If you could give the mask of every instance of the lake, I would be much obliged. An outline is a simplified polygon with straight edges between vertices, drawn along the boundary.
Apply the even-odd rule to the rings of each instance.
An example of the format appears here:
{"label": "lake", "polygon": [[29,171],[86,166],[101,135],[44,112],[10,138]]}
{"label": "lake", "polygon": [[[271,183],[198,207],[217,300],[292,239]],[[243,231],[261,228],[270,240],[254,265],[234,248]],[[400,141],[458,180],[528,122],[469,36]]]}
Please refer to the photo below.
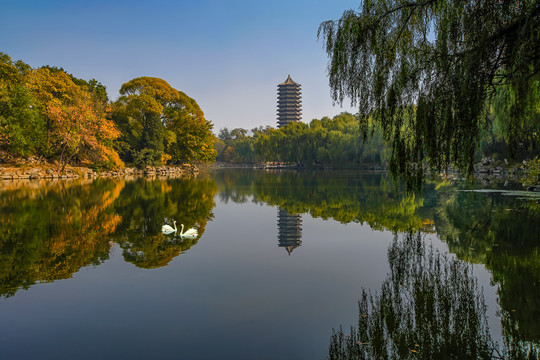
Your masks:
{"label": "lake", "polygon": [[[272,359],[383,358],[382,352],[398,358],[438,358],[452,352],[483,359],[490,350],[514,359],[524,354],[537,357],[540,341],[540,196],[499,184],[470,184],[451,180],[427,183],[422,194],[404,194],[385,173],[338,171],[271,171],[244,169],[221,169],[182,179],[105,179],[73,181],[1,182],[0,187],[0,359],[217,359]],[[194,239],[161,232],[161,227],[174,221],[199,231]]]}

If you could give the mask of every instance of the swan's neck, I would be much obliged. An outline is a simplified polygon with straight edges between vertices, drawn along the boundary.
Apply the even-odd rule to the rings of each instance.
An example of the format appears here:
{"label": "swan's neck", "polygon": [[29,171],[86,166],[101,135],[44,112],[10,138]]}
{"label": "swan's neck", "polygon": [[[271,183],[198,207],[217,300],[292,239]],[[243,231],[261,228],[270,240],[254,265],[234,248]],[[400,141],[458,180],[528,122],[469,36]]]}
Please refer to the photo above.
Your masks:
{"label": "swan's neck", "polygon": [[182,235],[183,234],[184,224],[181,224],[181,229],[180,234]]}
{"label": "swan's neck", "polygon": [[176,221],[174,221],[174,229],[176,233],[177,230]]}

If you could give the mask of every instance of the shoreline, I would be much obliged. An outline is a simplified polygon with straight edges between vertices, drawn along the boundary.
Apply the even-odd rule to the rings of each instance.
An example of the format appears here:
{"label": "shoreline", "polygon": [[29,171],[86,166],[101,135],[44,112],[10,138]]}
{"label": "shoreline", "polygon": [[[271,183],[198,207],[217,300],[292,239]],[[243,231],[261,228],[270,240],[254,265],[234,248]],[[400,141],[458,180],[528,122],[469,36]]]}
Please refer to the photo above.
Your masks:
{"label": "shoreline", "polygon": [[[195,174],[199,173],[199,167],[192,164],[185,164],[173,166],[161,166],[155,167],[147,166],[143,169],[131,167],[110,171],[97,172],[87,167],[66,166],[63,173],[58,172],[58,166],[48,163],[39,164],[0,164],[0,181],[39,180],[56,180],[110,178],[133,178],[144,177],[148,178],[159,177],[169,178]],[[501,164],[477,164],[473,175],[475,179],[487,185],[492,182],[505,181],[511,181],[519,183],[525,188],[532,191],[540,191],[540,175],[537,183],[528,184],[524,182],[524,177],[527,173],[527,169],[522,166],[505,166]],[[305,170],[309,169],[337,171],[344,170],[379,171],[389,171],[384,165],[366,164],[357,168],[346,168],[342,169],[328,166],[305,167],[293,166],[268,166],[264,163],[226,163],[221,162],[210,164],[202,164],[203,169],[212,170],[228,168],[236,168],[270,170]],[[445,173],[441,173],[440,178],[445,179],[451,178],[455,179],[462,178],[460,174],[452,169]]]}
{"label": "shoreline", "polygon": [[56,167],[50,164],[44,164],[37,166],[7,166],[0,163],[0,180],[10,181],[27,180],[58,180],[77,179],[114,178],[137,177],[155,177],[160,176],[169,177],[182,176],[180,175],[199,173],[199,167],[189,164],[184,164],[177,166],[162,166],[156,167],[148,166],[143,169],[128,167],[119,170],[99,172],[99,173],[87,167],[80,167],[66,166],[61,174]]}

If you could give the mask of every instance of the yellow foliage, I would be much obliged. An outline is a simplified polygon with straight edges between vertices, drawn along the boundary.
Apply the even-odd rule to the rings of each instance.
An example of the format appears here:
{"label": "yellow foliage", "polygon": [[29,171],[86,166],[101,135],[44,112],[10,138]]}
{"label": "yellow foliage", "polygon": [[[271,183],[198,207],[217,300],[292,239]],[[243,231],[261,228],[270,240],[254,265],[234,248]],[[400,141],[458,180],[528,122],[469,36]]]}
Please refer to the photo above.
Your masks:
{"label": "yellow foliage", "polygon": [[92,94],[84,87],[75,84],[70,76],[62,71],[51,72],[48,68],[41,68],[32,72],[30,87],[37,99],[42,103],[44,114],[48,120],[48,143],[49,155],[59,156],[61,162],[65,164],[76,155],[79,161],[84,164],[105,163],[115,168],[121,168],[123,164],[115,150],[112,148],[111,141],[117,139],[120,134],[114,123],[106,117],[111,110],[110,106],[94,98]]}

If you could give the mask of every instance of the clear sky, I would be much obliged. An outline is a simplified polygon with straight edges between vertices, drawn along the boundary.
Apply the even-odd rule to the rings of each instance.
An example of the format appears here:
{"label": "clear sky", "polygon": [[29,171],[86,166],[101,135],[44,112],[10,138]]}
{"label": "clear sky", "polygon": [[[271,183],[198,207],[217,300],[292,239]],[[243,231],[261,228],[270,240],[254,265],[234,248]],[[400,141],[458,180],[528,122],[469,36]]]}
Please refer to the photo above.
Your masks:
{"label": "clear sky", "polygon": [[321,40],[317,40],[317,28],[322,21],[339,18],[345,9],[358,9],[361,0],[231,0],[227,1],[207,0],[182,1],[164,0],[135,1],[131,0],[39,0],[0,0],[0,51],[8,54],[14,60],[21,60],[34,67],[46,65],[61,67],[74,76],[88,80],[94,78],[106,86],[110,99],[115,100],[122,84],[136,77],[147,76],[159,77],[196,100],[209,120],[214,123],[215,132],[224,127],[250,129],[257,126],[276,125],[277,86],[289,76],[302,85],[303,115],[304,123],[323,116],[333,116],[343,111],[357,112],[346,103],[342,106],[332,104],[327,75],[328,60]]}

